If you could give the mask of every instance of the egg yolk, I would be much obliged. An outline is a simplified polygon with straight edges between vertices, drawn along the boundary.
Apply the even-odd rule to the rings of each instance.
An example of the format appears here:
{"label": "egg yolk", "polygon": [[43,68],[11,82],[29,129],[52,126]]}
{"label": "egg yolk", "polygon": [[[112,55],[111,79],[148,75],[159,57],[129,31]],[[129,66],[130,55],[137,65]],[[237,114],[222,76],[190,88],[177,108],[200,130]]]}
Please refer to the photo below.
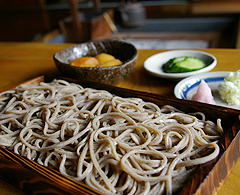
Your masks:
{"label": "egg yolk", "polygon": [[71,64],[69,65],[80,67],[95,67],[99,64],[98,60],[94,57],[80,57],[82,58],[77,58],[69,63]]}

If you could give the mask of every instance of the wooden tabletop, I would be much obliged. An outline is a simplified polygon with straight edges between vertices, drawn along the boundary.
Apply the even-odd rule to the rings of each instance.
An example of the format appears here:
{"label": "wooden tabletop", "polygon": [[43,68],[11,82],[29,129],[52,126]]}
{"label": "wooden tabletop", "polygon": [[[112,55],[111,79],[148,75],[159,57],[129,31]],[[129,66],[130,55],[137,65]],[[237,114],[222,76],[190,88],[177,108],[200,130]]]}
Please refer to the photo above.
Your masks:
{"label": "wooden tabletop", "polygon": [[[37,43],[7,43],[0,43],[0,92],[11,88],[22,82],[40,75],[55,75],[59,77],[60,73],[55,66],[52,54],[73,44],[59,44]],[[177,81],[168,80],[155,77],[149,74],[144,70],[143,63],[150,56],[165,50],[139,50],[139,57],[133,70],[129,76],[123,81],[116,86],[141,91],[154,93],[162,95],[174,96],[173,91]],[[211,71],[237,71],[240,67],[240,50],[236,49],[207,49],[201,50],[212,54],[217,58],[218,62],[216,67]],[[222,195],[228,194],[235,195],[240,194],[240,160],[237,161],[235,166],[217,194]],[[5,181],[0,178],[0,193],[4,195],[10,194],[13,195],[20,195],[25,193]]]}

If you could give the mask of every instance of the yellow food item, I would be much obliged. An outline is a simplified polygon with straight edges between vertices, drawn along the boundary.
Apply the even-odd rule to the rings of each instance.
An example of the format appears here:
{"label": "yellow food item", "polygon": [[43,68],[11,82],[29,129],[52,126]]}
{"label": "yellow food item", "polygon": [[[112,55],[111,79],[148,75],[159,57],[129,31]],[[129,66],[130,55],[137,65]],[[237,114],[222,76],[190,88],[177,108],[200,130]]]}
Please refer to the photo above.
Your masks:
{"label": "yellow food item", "polygon": [[96,57],[96,58],[99,62],[99,64],[101,64],[108,61],[113,60],[115,60],[115,57],[109,54],[105,53],[100,53],[102,54],[98,54]]}
{"label": "yellow food item", "polygon": [[80,67],[95,67],[99,64],[98,60],[94,57],[80,57],[82,58],[78,58],[70,62],[70,65]]}
{"label": "yellow food item", "polygon": [[123,64],[119,59],[115,59],[113,60],[107,61],[99,65],[99,67],[106,67],[119,65]]}
{"label": "yellow food item", "polygon": [[118,59],[117,59],[113,56],[109,54],[105,53],[100,53],[102,54],[99,54],[95,57],[90,57],[84,56],[86,57],[77,58],[71,61],[70,64],[70,65],[78,67],[106,67],[119,65],[124,64]]}

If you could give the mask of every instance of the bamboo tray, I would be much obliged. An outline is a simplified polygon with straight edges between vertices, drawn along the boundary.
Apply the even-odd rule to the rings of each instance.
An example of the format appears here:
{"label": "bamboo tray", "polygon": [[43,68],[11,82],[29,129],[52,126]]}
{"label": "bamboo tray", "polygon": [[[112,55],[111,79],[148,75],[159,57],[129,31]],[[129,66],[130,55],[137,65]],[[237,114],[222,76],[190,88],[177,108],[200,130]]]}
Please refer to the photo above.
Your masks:
{"label": "bamboo tray", "polygon": [[[217,118],[221,118],[223,127],[226,135],[219,141],[220,151],[220,155],[214,160],[203,165],[200,165],[198,171],[182,190],[179,194],[184,195],[195,194],[199,195],[216,194],[231,171],[234,165],[239,158],[240,154],[240,137],[239,133],[240,125],[240,111],[234,109],[211,105],[168,97],[149,93],[141,92],[93,83],[76,82],[78,81],[64,78],[66,81],[78,83],[85,87],[91,87],[97,89],[104,89],[112,93],[122,97],[136,97],[141,98],[146,101],[150,101],[160,106],[168,104],[173,106],[187,113],[197,111],[203,112],[209,120],[216,121]],[[18,155],[0,146],[0,177],[19,188],[27,193],[34,194],[94,194],[96,195],[101,193],[64,175],[57,171],[39,164],[24,157]],[[48,82],[58,77],[46,76],[40,76],[23,83],[26,84],[31,84],[44,81],[44,82]]]}

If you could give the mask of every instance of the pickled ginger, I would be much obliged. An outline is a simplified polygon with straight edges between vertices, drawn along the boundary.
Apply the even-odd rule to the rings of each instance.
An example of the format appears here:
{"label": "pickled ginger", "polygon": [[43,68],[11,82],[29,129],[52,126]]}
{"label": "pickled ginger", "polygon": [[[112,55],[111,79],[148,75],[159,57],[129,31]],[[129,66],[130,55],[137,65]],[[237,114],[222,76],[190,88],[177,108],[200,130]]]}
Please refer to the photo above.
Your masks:
{"label": "pickled ginger", "polygon": [[202,79],[201,82],[198,87],[197,92],[194,96],[193,94],[192,100],[204,103],[212,104],[216,104],[215,100],[214,102],[214,97],[213,97],[211,89],[206,82]]}

